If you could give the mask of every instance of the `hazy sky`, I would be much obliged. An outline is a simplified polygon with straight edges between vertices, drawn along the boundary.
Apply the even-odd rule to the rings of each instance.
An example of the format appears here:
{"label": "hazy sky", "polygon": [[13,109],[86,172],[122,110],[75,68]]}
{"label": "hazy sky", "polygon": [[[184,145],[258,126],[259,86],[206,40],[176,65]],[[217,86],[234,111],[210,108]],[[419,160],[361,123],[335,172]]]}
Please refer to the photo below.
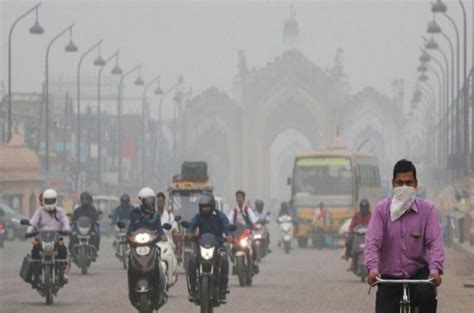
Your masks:
{"label": "hazy sky", "polygon": [[[51,37],[73,22],[77,24],[74,29],[74,40],[82,52],[99,39],[104,39],[102,50],[104,58],[116,49],[121,48],[120,61],[121,67],[125,70],[139,63],[144,63],[144,80],[161,73],[163,87],[170,86],[181,72],[195,94],[212,85],[229,91],[236,71],[237,51],[241,49],[245,50],[249,67],[260,68],[280,54],[284,48],[282,36],[283,22],[289,15],[289,2],[253,1],[136,1],[69,1],[44,1],[40,9],[40,23],[45,29],[45,34],[41,36],[29,35],[28,30],[35,20],[33,14],[18,24],[13,37],[13,91],[40,91],[44,76],[44,63],[46,47]],[[353,91],[357,91],[370,84],[391,96],[392,92],[391,83],[394,77],[405,78],[408,93],[415,82],[421,36],[426,33],[427,22],[431,17],[429,0],[395,1],[332,1],[294,2],[300,33],[298,48],[319,67],[326,68],[332,65],[337,47],[345,50],[345,68]],[[12,21],[36,2],[27,1],[1,1],[1,57],[2,81],[7,82],[7,62],[8,32]],[[66,35],[52,47],[50,75],[75,75],[79,54],[65,54],[64,47],[70,38]],[[445,1],[449,7],[449,13],[461,24],[461,12],[457,2]],[[83,75],[96,75],[97,71],[91,64],[95,56],[94,52],[83,64]],[[447,33],[454,36],[451,26],[441,15],[437,20]],[[471,4],[464,0],[470,18]],[[130,88],[129,94],[139,90]],[[445,46],[444,39],[438,39]]]}

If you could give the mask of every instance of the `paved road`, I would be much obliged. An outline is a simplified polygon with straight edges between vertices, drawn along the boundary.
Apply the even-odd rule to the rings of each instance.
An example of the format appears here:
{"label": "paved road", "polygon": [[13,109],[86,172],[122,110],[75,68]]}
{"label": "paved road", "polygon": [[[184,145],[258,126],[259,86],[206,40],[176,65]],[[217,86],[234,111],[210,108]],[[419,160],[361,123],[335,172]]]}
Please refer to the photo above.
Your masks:
{"label": "paved road", "polygon": [[[368,287],[350,273],[344,272],[347,265],[340,257],[341,250],[296,250],[290,255],[284,255],[275,247],[274,253],[267,258],[262,266],[261,274],[256,277],[251,288],[238,288],[236,277],[232,277],[230,283],[231,293],[228,297],[228,304],[216,311],[218,312],[286,312],[365,313],[373,311],[374,294],[367,295]],[[43,299],[26,284],[22,282],[18,274],[21,260],[30,246],[29,242],[8,242],[5,249],[0,250],[0,312],[17,313],[45,312],[49,313],[64,312],[113,312],[118,313],[135,312],[127,299],[126,275],[119,262],[113,257],[110,240],[105,239],[99,261],[91,267],[89,276],[81,276],[77,268],[73,268],[69,276],[70,282],[60,293],[53,306],[46,306]],[[474,289],[463,289],[462,281],[465,276],[474,274],[474,268],[468,268],[468,261],[464,256],[453,250],[448,250],[445,280],[439,291],[440,312],[452,313],[471,312],[474,305]],[[181,275],[178,283],[170,292],[169,301],[160,312],[198,312],[198,308],[187,301],[184,276]]]}

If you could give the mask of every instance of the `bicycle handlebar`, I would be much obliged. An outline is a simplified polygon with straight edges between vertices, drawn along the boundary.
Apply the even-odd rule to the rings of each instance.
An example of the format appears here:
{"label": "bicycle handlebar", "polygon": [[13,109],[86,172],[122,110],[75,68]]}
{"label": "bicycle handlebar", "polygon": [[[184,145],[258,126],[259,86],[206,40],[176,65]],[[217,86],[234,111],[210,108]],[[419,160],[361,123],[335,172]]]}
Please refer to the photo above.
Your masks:
{"label": "bicycle handlebar", "polygon": [[370,294],[371,289],[376,286],[380,284],[408,284],[428,284],[435,285],[433,282],[433,278],[425,279],[383,279],[377,276],[375,284],[370,285],[368,293]]}

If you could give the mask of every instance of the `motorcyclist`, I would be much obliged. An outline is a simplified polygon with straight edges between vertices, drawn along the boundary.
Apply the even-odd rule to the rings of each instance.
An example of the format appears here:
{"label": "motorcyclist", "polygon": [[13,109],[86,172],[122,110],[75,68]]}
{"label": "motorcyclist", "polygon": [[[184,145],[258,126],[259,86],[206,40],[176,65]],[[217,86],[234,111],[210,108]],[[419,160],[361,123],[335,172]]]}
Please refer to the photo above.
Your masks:
{"label": "motorcyclist", "polygon": [[175,220],[175,216],[172,212],[165,209],[166,199],[166,197],[164,193],[160,192],[156,195],[156,208],[157,212],[160,216],[161,221],[164,225],[164,223],[169,223],[172,227],[170,231],[165,230],[165,234],[167,234],[169,240],[171,237],[171,235],[176,233],[178,229],[178,226]]}
{"label": "motorcyclist", "polygon": [[[348,232],[348,236],[346,240],[346,248],[344,257],[347,261],[352,255],[352,244],[354,236],[354,229],[358,226],[367,226],[369,222],[371,216],[370,207],[370,202],[366,199],[361,199],[359,203],[359,211],[355,213],[352,218],[350,226]],[[353,269],[350,266],[349,270]]]}
{"label": "motorcyclist", "polygon": [[[99,220],[99,213],[93,205],[93,200],[92,195],[86,191],[81,193],[80,198],[80,205],[75,209],[71,218],[71,222],[73,226],[73,230],[77,232],[77,223],[80,217],[87,217],[90,219],[92,228],[91,231],[92,242],[96,248],[96,252],[98,252],[100,247],[100,230],[98,226]],[[73,251],[72,248],[77,242],[77,238],[72,237],[70,241],[70,245],[69,247],[70,251]]]}
{"label": "motorcyclist", "polygon": [[[194,232],[197,228],[200,235],[207,233],[213,234],[219,240],[219,255],[221,259],[221,271],[220,292],[219,297],[222,302],[225,302],[228,280],[229,265],[227,251],[224,246],[224,241],[232,242],[232,238],[229,231],[229,222],[225,214],[219,210],[215,210],[215,200],[213,195],[209,193],[204,193],[199,200],[199,212],[193,218],[190,223],[186,237],[188,239],[192,238]],[[197,259],[194,255],[190,260],[188,266],[188,276],[190,284],[190,299],[193,300],[197,298],[197,284],[196,269],[198,265],[197,263]]]}
{"label": "motorcyclist", "polygon": [[[127,194],[123,194],[120,198],[120,205],[115,208],[110,217],[111,219],[111,223],[115,228],[116,223],[120,221],[121,222],[125,223],[127,227],[130,221],[130,215],[134,208],[130,203],[130,196]],[[113,244],[116,250],[116,255],[118,255],[120,251],[120,245],[116,243],[119,241],[115,240]]]}
{"label": "motorcyclist", "polygon": [[[255,212],[254,212],[257,219],[257,223],[264,225],[268,224],[270,221],[270,212],[265,210],[264,209],[264,202],[261,200],[255,200]],[[271,253],[270,244],[270,234],[267,230],[266,244],[268,253]]]}
{"label": "motorcyclist", "polygon": [[[133,210],[130,216],[130,222],[127,230],[127,234],[130,235],[140,228],[145,228],[152,231],[156,231],[161,240],[166,241],[167,239],[162,227],[160,216],[155,211],[155,193],[150,187],[143,187],[138,194],[138,198],[140,205]],[[129,296],[132,303],[137,303],[136,293],[134,291],[136,283],[136,276],[131,267],[128,267]],[[158,277],[157,281],[161,282],[164,276],[161,266],[157,266],[156,278]],[[161,286],[161,283],[157,284]],[[165,290],[161,291],[165,293]]]}
{"label": "motorcyclist", "polygon": [[[238,190],[235,195],[236,197],[236,202],[237,206],[231,210],[229,212],[227,216],[230,224],[243,225],[248,228],[253,229],[254,225],[258,220],[253,210],[249,206],[245,205],[245,199],[246,195],[244,191]],[[259,271],[259,267],[256,261],[256,253],[253,249],[252,257],[254,261],[254,272],[257,274]],[[235,266],[233,270],[235,270]]]}
{"label": "motorcyclist", "polygon": [[[35,212],[30,221],[31,226],[29,226],[26,233],[31,233],[37,231],[54,231],[71,232],[71,230],[68,218],[63,208],[57,206],[57,192],[53,189],[46,189],[41,196],[42,204]],[[37,262],[32,262],[31,267],[32,265],[33,276],[32,285],[34,289],[41,280],[41,263]],[[57,246],[58,252],[56,259],[66,261],[68,257],[67,249],[62,238]],[[60,282],[65,285],[68,281],[68,277],[63,273],[66,267],[66,262],[57,262]],[[31,258],[34,260],[40,260],[41,245],[35,240],[33,243],[33,247],[31,253]]]}
{"label": "motorcyclist", "polygon": [[140,228],[146,228],[150,230],[157,231],[158,235],[163,240],[167,240],[162,227],[160,215],[155,213],[155,193],[150,187],[146,187],[141,189],[138,195],[138,198],[140,202],[140,206],[133,210],[130,216],[130,222],[127,231],[128,236],[135,231]]}

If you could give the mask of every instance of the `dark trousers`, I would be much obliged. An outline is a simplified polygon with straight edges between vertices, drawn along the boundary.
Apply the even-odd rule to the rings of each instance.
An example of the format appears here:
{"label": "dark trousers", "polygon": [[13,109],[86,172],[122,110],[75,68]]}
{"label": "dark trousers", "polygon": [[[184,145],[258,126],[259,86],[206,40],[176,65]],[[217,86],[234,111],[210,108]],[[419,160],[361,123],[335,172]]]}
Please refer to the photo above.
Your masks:
{"label": "dark trousers", "polygon": [[352,256],[352,249],[353,241],[353,237],[351,236],[346,240],[345,247],[345,256],[348,258]]}
{"label": "dark trousers", "polygon": [[[402,292],[403,290],[402,285],[386,285],[382,284],[378,286],[376,298],[376,313],[399,313],[400,301],[402,297]],[[410,295],[410,301],[412,305],[419,308],[419,313],[436,313],[437,307],[436,290],[434,286],[429,284],[420,284],[418,285],[410,285],[409,289]],[[430,273],[425,269],[421,269],[410,278],[413,279],[427,279]],[[382,275],[382,278],[389,279],[395,279],[395,278]]]}
{"label": "dark trousers", "polygon": [[[190,258],[188,266],[188,275],[191,292],[197,292],[197,270],[198,264],[196,256]],[[219,256],[221,260],[220,279],[220,283],[219,287],[221,292],[225,292],[227,288],[228,281],[229,267],[229,263],[227,255],[223,256]]]}
{"label": "dark trousers", "polygon": [[459,242],[462,243],[465,241],[465,229],[464,231],[465,218],[460,218],[458,219],[459,235]]}

